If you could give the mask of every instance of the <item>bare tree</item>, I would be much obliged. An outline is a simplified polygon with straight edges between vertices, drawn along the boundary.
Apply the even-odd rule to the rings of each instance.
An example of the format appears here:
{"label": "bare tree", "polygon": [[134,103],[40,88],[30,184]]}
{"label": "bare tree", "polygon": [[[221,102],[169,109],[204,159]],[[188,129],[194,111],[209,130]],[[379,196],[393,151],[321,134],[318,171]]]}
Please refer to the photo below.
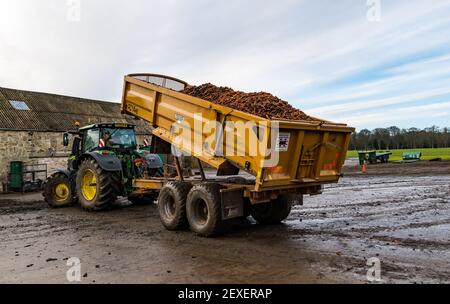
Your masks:
{"label": "bare tree", "polygon": [[401,129],[395,126],[387,128],[378,128],[372,131],[365,129],[353,134],[351,138],[351,149],[356,150],[372,150],[395,149],[408,149],[431,148],[441,148],[450,147],[450,129],[447,127],[441,129],[437,126],[433,126],[422,130],[417,128]]}

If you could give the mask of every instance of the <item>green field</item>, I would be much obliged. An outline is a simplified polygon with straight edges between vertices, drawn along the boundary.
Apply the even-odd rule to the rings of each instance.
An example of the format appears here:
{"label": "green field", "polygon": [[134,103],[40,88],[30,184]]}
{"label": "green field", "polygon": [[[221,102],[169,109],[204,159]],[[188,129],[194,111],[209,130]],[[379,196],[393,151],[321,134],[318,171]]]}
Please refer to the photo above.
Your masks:
{"label": "green field", "polygon": [[[441,158],[444,160],[450,160],[450,148],[441,148],[439,149],[418,149],[396,150],[390,150],[393,154],[390,159],[390,160],[395,161],[402,160],[402,156],[404,152],[422,152],[422,160],[428,160],[436,158]],[[353,158],[358,157],[358,152],[356,151],[349,151],[347,155],[347,158]]]}

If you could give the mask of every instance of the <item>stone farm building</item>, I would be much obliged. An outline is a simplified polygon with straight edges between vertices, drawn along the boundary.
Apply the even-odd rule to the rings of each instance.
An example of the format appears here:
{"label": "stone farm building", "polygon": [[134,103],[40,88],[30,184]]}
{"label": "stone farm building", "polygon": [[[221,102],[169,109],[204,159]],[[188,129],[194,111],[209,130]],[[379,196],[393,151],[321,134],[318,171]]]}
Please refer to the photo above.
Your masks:
{"label": "stone farm building", "polygon": [[63,134],[67,131],[76,131],[75,122],[79,122],[81,126],[102,122],[127,122],[137,125],[138,143],[142,144],[145,137],[149,138],[151,133],[150,126],[143,121],[139,121],[129,116],[122,115],[120,111],[120,104],[51,94],[25,91],[4,88],[0,88],[0,193],[8,179],[9,165],[11,161],[21,161],[33,164],[47,164],[48,175],[57,168],[65,168],[71,147],[63,147]]}

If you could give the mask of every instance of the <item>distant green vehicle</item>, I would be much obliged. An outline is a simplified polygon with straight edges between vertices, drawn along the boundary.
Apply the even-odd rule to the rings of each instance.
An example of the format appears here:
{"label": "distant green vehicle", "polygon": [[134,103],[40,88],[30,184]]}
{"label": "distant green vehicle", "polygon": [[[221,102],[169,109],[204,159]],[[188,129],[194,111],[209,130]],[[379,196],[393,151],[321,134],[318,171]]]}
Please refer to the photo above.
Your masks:
{"label": "distant green vehicle", "polygon": [[[120,196],[128,197],[129,200],[135,203],[143,201],[153,202],[157,194],[153,192],[136,192],[133,187],[134,178],[163,177],[163,163],[159,155],[151,154],[148,148],[138,148],[136,141],[134,125],[118,123],[110,124],[96,124],[80,128],[74,140],[71,155],[68,160],[68,169],[60,170],[48,178],[45,184],[43,194],[46,201],[51,207],[61,207],[71,205],[79,202],[83,209],[94,211],[106,209]],[[65,133],[64,138],[64,146],[69,146],[69,134]]]}
{"label": "distant green vehicle", "polygon": [[358,152],[359,157],[360,165],[369,164],[386,163],[390,162],[389,161],[390,157],[393,153],[389,151],[382,152],[372,151],[362,151]]}
{"label": "distant green vehicle", "polygon": [[420,152],[407,152],[403,153],[403,160],[406,161],[419,161],[422,157],[422,153]]}

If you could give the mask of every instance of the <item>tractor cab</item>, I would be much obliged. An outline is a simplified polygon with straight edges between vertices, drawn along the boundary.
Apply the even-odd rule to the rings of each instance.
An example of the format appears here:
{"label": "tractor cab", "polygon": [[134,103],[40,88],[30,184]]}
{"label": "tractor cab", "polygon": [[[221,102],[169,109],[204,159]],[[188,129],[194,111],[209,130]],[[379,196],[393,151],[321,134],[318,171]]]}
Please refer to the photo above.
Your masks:
{"label": "tractor cab", "polygon": [[[137,146],[135,131],[135,126],[130,124],[118,123],[113,124],[96,124],[87,126],[79,129],[79,137],[75,139],[72,154],[77,155],[81,153],[88,153],[96,151],[116,151],[121,150],[126,151],[135,150]],[[68,145],[67,141],[64,142]]]}
{"label": "tractor cab", "polygon": [[[87,155],[94,156],[100,163],[107,158],[102,158],[99,156],[115,156],[119,158],[121,162],[128,162],[131,160],[124,160],[124,156],[131,156],[136,151],[137,147],[135,129],[135,125],[124,123],[100,123],[86,126],[79,129],[73,142],[72,151],[68,163],[68,170],[77,170],[78,167]],[[64,145],[68,146],[69,142],[67,133],[64,136]],[[132,172],[124,172],[126,176],[132,174]]]}

